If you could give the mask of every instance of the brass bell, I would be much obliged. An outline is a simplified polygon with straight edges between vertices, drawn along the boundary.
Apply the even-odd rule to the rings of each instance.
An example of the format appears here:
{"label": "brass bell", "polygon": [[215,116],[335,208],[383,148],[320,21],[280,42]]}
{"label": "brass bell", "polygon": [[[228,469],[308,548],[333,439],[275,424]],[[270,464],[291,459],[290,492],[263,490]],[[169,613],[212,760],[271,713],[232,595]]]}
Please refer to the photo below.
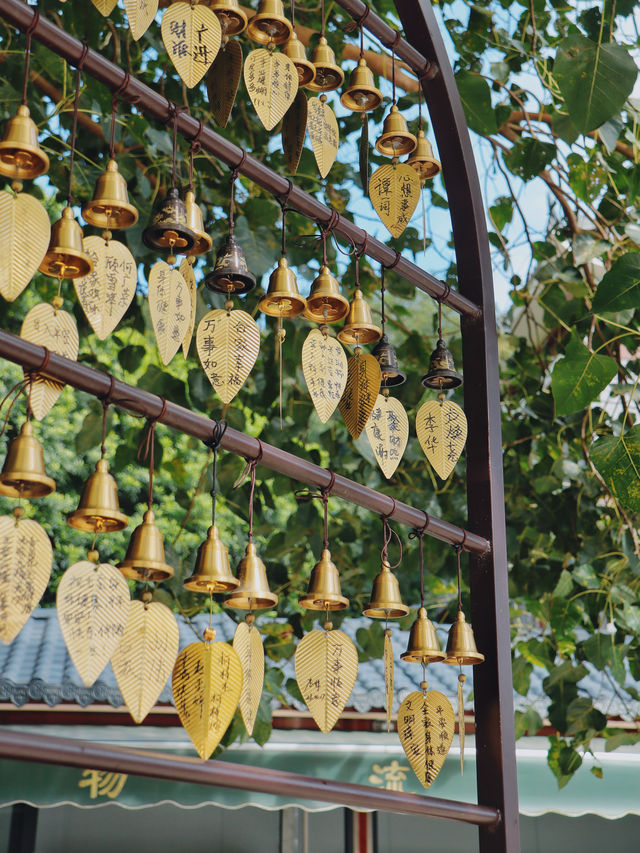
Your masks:
{"label": "brass bell", "polygon": [[383,334],[380,340],[373,349],[372,353],[378,361],[380,366],[382,379],[381,383],[382,387],[390,387],[402,385],[406,380],[406,373],[400,370],[395,349],[389,342],[386,334]]}
{"label": "brass bell", "polygon": [[207,4],[211,10],[215,13],[218,18],[222,31],[223,36],[234,36],[243,32],[247,26],[247,16],[239,4],[238,0],[216,0]]}
{"label": "brass bell", "polygon": [[304,87],[315,80],[316,72],[315,65],[307,58],[305,48],[294,31],[291,36],[284,46],[283,53],[292,60],[297,70],[299,86]]}
{"label": "brass bell", "polygon": [[174,568],[165,562],[165,554],[162,534],[155,522],[155,516],[152,510],[148,509],[144,514],[143,521],[132,533],[124,560],[117,566],[126,578],[141,581],[163,581],[173,576]]}
{"label": "brass bell", "polygon": [[152,216],[152,220],[142,233],[142,239],[145,245],[149,248],[161,251],[169,249],[173,253],[184,253],[192,248],[196,241],[196,236],[188,226],[186,207],[179,194],[177,187],[169,188],[166,198],[159,202]]}
{"label": "brass bell", "polygon": [[423,182],[436,176],[441,170],[441,163],[434,157],[432,147],[425,135],[423,129],[418,129],[416,148],[406,162],[417,172],[419,179]]}
{"label": "brass bell", "polygon": [[43,497],[55,491],[56,485],[55,481],[46,475],[44,464],[44,455],[42,445],[34,436],[31,422],[27,421],[22,426],[19,434],[9,444],[6,457],[0,477],[0,494],[16,498],[28,498]]}
{"label": "brass bell", "polygon": [[445,653],[441,652],[435,626],[428,618],[425,607],[421,607],[414,623],[411,628],[407,650],[401,655],[401,659],[410,662],[416,662],[426,664],[445,660]]}
{"label": "brass bell", "polygon": [[214,270],[205,277],[204,284],[208,289],[229,294],[245,294],[255,287],[256,281],[254,276],[249,271],[244,253],[233,234],[229,234],[217,253]]}
{"label": "brass bell", "polygon": [[0,174],[15,179],[32,179],[44,174],[49,170],[49,159],[47,155],[40,147],[38,143],[38,132],[37,127],[31,118],[29,108],[23,104],[18,107],[16,115],[7,122],[0,145]]}
{"label": "brass bell", "polygon": [[428,372],[421,378],[421,384],[425,387],[436,389],[441,391],[458,387],[462,384],[462,377],[456,372],[453,357],[449,350],[447,349],[443,340],[439,338],[436,348],[432,353],[430,359]]}
{"label": "brass bell", "polygon": [[110,532],[124,529],[128,524],[127,516],[120,512],[116,482],[113,476],[109,473],[107,461],[102,457],[96,464],[95,472],[89,477],[84,486],[78,508],[67,517],[67,522],[72,528],[96,533],[101,532]]}
{"label": "brass bell", "polygon": [[197,202],[193,191],[187,190],[184,201],[186,210],[187,220],[187,225],[191,231],[195,234],[196,239],[192,248],[184,253],[188,256],[194,256],[206,253],[212,249],[212,239],[205,231],[203,217],[201,209]]}
{"label": "brass bell", "polygon": [[283,255],[279,261],[277,266],[270,275],[267,293],[260,301],[258,306],[261,311],[269,316],[282,317],[288,317],[295,316],[303,312],[306,306],[306,299],[299,294],[296,277],[293,271],[289,267],[286,259]]}
{"label": "brass bell", "polygon": [[114,159],[110,159],[107,164],[107,168],[98,178],[92,199],[82,209],[82,215],[85,221],[91,225],[105,229],[123,229],[134,225],[138,219],[138,210],[129,202],[127,184],[125,179],[119,172],[117,163]]}
{"label": "brass bell", "polygon": [[252,40],[260,44],[280,44],[286,42],[291,36],[294,29],[285,16],[282,0],[260,0],[257,13],[248,23],[247,34]]}
{"label": "brass bell", "polygon": [[396,157],[413,152],[417,144],[416,136],[409,132],[406,120],[399,111],[397,106],[393,104],[383,123],[383,132],[374,145],[380,154],[392,157]]}
{"label": "brass bell", "polygon": [[228,550],[220,538],[218,529],[215,524],[209,528],[206,540],[199,546],[196,560],[193,575],[184,581],[184,588],[199,593],[216,593],[225,592],[235,589],[239,582],[231,573],[228,556]]}
{"label": "brass bell", "polygon": [[403,617],[409,613],[409,607],[402,602],[398,581],[387,560],[383,560],[380,571],[374,579],[369,606],[362,612],[366,617],[380,619],[394,619]]}
{"label": "brass bell", "polygon": [[373,323],[371,309],[363,297],[360,288],[356,287],[354,297],[350,305],[349,313],[344,327],[337,334],[338,339],[344,343],[360,345],[372,343],[381,339],[381,328]]}
{"label": "brass bell", "polygon": [[81,227],[74,217],[72,207],[66,206],[59,220],[52,225],[49,247],[38,268],[40,272],[52,277],[63,279],[73,279],[85,276],[91,273],[93,269],[93,263],[90,256],[83,249],[83,235]]}
{"label": "brass bell", "polygon": [[238,564],[237,575],[239,584],[238,588],[227,596],[224,606],[237,609],[254,610],[274,607],[278,601],[278,596],[272,593],[269,588],[266,572],[266,568],[264,563],[257,554],[256,548],[253,542],[249,542],[246,547],[245,555]]}
{"label": "brass bell", "polygon": [[315,76],[314,81],[306,85],[308,89],[315,92],[328,92],[336,89],[343,85],[344,81],[344,73],[340,67],[336,64],[334,52],[328,44],[326,38],[322,36],[311,54],[311,60],[315,67]]}
{"label": "brass bell", "polygon": [[464,612],[459,609],[456,622],[450,629],[447,642],[445,663],[455,665],[475,665],[483,662],[485,658],[477,649],[473,632],[471,625],[466,622]]}
{"label": "brass bell", "polygon": [[335,564],[331,559],[331,552],[325,548],[322,552],[320,561],[315,564],[310,577],[307,593],[298,599],[298,603],[307,609],[314,610],[338,610],[346,608],[349,603],[348,599],[341,594],[341,588],[338,570]]}
{"label": "brass bell", "polygon": [[373,75],[364,57],[360,57],[358,64],[351,73],[348,86],[341,96],[341,103],[348,109],[354,112],[369,112],[379,107],[382,102],[382,92],[375,86]]}
{"label": "brass bell", "polygon": [[349,302],[340,292],[338,281],[331,273],[328,267],[323,265],[318,276],[313,281],[304,314],[305,318],[318,323],[332,323],[337,322],[345,318],[349,311]]}

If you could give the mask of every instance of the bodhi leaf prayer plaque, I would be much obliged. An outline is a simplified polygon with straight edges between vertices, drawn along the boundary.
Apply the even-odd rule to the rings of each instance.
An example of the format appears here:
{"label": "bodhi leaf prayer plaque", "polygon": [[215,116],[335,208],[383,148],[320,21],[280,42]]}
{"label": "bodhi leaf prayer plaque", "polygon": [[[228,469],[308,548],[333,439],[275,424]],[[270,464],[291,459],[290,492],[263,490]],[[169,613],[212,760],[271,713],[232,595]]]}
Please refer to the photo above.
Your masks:
{"label": "bodhi leaf prayer plaque", "polygon": [[252,736],[264,683],[265,658],[261,636],[253,621],[245,621],[239,623],[234,634],[233,647],[240,659],[242,665],[243,675],[242,691],[239,702],[244,723],[248,734]]}
{"label": "bodhi leaf prayer plaque", "polygon": [[27,286],[36,272],[48,248],[51,228],[48,214],[44,206],[35,198],[25,193],[16,194],[0,191],[0,295],[9,302],[15,300]]}
{"label": "bodhi leaf prayer plaque", "polygon": [[137,283],[137,270],[136,263],[129,249],[123,244],[114,240],[107,242],[100,236],[90,236],[83,239],[83,250],[92,258],[93,270],[89,275],[73,280],[78,299],[88,320],[99,339],[104,340],[117,326],[130,304],[135,294]]}
{"label": "bodhi leaf prayer plaque", "polygon": [[297,171],[305,140],[307,125],[308,107],[307,98],[304,91],[300,89],[291,105],[284,116],[282,130],[282,147],[290,174],[295,175]]}
{"label": "bodhi leaf prayer plaque", "polygon": [[318,98],[311,98],[308,103],[308,111],[307,126],[312,148],[321,177],[325,179],[336,159],[339,143],[339,131],[335,114],[325,101],[327,96],[322,96]]}
{"label": "bodhi leaf prayer plaque", "polygon": [[384,638],[384,650],[383,654],[384,666],[385,702],[387,733],[391,731],[391,723],[394,689],[394,670],[393,647],[391,637],[391,630],[386,628]]}
{"label": "bodhi leaf prayer plaque", "polygon": [[348,363],[348,374],[346,387],[339,404],[339,408],[349,432],[353,438],[357,440],[365,427],[376,402],[377,394],[381,381],[381,371],[377,359],[371,354],[360,354],[349,358]]}
{"label": "bodhi leaf prayer plaque", "polygon": [[134,40],[137,41],[142,37],[150,25],[157,13],[159,4],[158,0],[124,0],[124,4],[128,19],[130,31]]}
{"label": "bodhi leaf prayer plaque", "polygon": [[440,478],[444,480],[451,474],[460,456],[465,444],[467,435],[467,421],[463,409],[452,401],[430,400],[423,404],[416,415],[416,433],[426,457]]}
{"label": "bodhi leaf prayer plaque", "polygon": [[239,84],[242,74],[242,61],[243,57],[241,43],[232,38],[220,49],[213,63],[207,76],[207,90],[209,103],[217,124],[221,127],[226,127],[235,101]]}
{"label": "bodhi leaf prayer plaque", "polygon": [[318,329],[312,329],[305,340],[302,350],[302,365],[304,378],[318,416],[322,423],[326,423],[331,416],[343,395],[347,380],[348,364],[344,350],[338,340]]}
{"label": "bodhi leaf prayer plaque", "polygon": [[148,299],[153,327],[161,360],[167,366],[181,345],[188,330],[191,314],[191,299],[186,282],[178,269],[172,268],[163,261],[158,261],[152,268],[149,275]]}
{"label": "bodhi leaf prayer plaque", "polygon": [[417,206],[420,196],[420,181],[415,169],[405,164],[399,163],[380,167],[372,174],[369,184],[369,195],[374,208],[379,217],[392,236],[397,238],[402,234],[409,222]]}
{"label": "bodhi leaf prayer plaque", "polygon": [[197,300],[197,286],[193,267],[188,258],[184,258],[180,265],[179,270],[187,286],[190,303],[190,307],[189,324],[184,338],[182,342],[183,357],[187,358],[191,343],[195,323]]}
{"label": "bodhi leaf prayer plaque", "polygon": [[161,26],[162,38],[169,57],[187,88],[193,88],[202,78],[213,62],[220,48],[222,33],[218,18],[212,10],[205,5],[182,2],[172,2],[163,14]]}
{"label": "bodhi leaf prayer plaque", "polygon": [[248,93],[258,116],[266,130],[271,131],[284,116],[293,102],[298,90],[298,74],[294,63],[285,54],[258,48],[250,53],[244,64],[244,78]]}
{"label": "bodhi leaf prayer plaque", "polygon": [[407,444],[409,432],[409,423],[407,413],[399,400],[379,394],[365,428],[367,437],[376,459],[384,475],[388,479],[392,477],[401,459]]}
{"label": "bodhi leaf prayer plaque", "polygon": [[228,404],[235,396],[246,380],[258,356],[260,343],[260,332],[255,320],[246,312],[238,310],[215,309],[207,314],[198,325],[196,339],[199,358],[204,371],[223,403]]}
{"label": "bodhi leaf prayer plaque", "polygon": [[411,766],[418,779],[425,788],[429,788],[437,776],[449,751],[455,727],[455,719],[453,709],[447,698],[442,693],[435,691],[416,691],[408,695],[401,705],[398,712],[398,732],[403,748]]}

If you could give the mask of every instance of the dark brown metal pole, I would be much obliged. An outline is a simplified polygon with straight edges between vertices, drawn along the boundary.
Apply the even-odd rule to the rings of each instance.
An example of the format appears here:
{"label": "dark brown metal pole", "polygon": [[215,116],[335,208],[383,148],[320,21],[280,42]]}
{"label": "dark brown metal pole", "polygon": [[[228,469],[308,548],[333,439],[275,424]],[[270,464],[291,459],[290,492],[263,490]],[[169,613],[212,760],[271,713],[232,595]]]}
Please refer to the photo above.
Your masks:
{"label": "dark brown metal pole", "polygon": [[495,809],[470,803],[397,792],[344,782],[329,780],[277,770],[218,761],[175,756],[12,730],[0,730],[0,757],[17,760],[109,771],[168,780],[324,801],[358,809],[371,809],[406,814],[444,818],[488,827],[496,825],[501,818]]}
{"label": "dark brown metal pole", "polygon": [[[243,150],[205,126],[199,138],[200,146],[234,169],[242,161],[241,173],[278,198],[287,195],[287,205],[313,221],[328,223],[334,211],[312,196],[303,191],[250,155],[243,161]],[[171,119],[168,100],[132,76],[128,79],[125,71],[93,50],[88,50],[83,65],[83,71],[114,91],[118,90],[120,98],[136,102],[136,107],[165,124]],[[394,268],[396,273],[435,298],[442,298],[443,302],[462,315],[478,316],[479,307],[455,291],[451,291],[440,281],[403,257]],[[32,37],[72,64],[78,64],[83,53],[83,44],[42,16],[32,32]],[[31,24],[37,12],[20,0],[0,0],[0,16],[23,31]],[[366,232],[341,215],[333,229],[335,234],[359,246],[365,245]],[[370,236],[365,246],[367,255],[387,266],[395,262],[397,252]],[[194,139],[199,132],[200,122],[185,111],[177,114],[177,131],[188,139]]]}
{"label": "dark brown metal pole", "polygon": [[[146,417],[157,417],[159,422],[204,441],[211,438],[215,421],[167,401],[164,416],[159,417],[163,409],[163,398],[118,380],[111,386],[111,375],[50,352],[45,375],[98,397],[110,394],[111,404]],[[382,515],[388,514],[391,519],[414,528],[422,528],[426,521],[426,534],[453,544],[463,543],[465,534],[464,529],[400,502],[340,475],[336,475],[331,494]],[[232,428],[227,428],[220,445],[225,449],[249,459],[258,457],[261,453],[260,464],[274,471],[317,488],[327,488],[331,483],[331,475],[328,470]],[[37,370],[43,362],[45,349],[0,329],[0,356],[21,365],[27,370]],[[486,539],[467,531],[465,549],[483,554],[490,545]]]}

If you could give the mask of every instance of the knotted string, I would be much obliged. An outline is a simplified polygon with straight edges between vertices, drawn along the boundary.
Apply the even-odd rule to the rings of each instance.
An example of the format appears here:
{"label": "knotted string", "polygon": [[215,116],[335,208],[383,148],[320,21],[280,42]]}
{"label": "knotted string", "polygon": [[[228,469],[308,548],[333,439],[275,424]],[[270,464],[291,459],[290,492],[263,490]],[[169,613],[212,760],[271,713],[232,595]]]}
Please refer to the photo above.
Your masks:
{"label": "knotted string", "polygon": [[89,49],[86,41],[83,45],[82,53],[76,69],[75,92],[73,106],[73,113],[70,150],[69,173],[67,195],[67,202],[68,206],[72,206],[72,181],[76,142],[79,98],[81,82],[81,72]]}
{"label": "knotted string", "polygon": [[212,500],[212,517],[211,525],[215,527],[216,517],[215,519],[217,490],[216,488],[217,474],[217,462],[218,450],[222,439],[227,429],[227,422],[222,420],[214,423],[211,438],[205,441],[205,445],[211,449],[213,453],[212,476],[212,487],[210,491],[210,495]]}
{"label": "knotted string", "polygon": [[138,461],[144,461],[149,457],[149,476],[147,504],[150,511],[153,501],[154,456],[155,446],[155,427],[158,420],[162,419],[166,412],[167,402],[165,398],[161,398],[163,403],[161,412],[155,417],[148,419],[147,424],[147,430],[142,440],[138,450],[137,457]]}

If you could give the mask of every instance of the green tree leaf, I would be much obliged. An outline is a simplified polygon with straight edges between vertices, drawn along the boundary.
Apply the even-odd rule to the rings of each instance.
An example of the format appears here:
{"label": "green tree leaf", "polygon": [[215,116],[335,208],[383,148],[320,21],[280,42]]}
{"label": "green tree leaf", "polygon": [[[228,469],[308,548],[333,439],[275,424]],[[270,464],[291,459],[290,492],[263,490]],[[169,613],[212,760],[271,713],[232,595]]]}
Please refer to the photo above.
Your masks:
{"label": "green tree leaf", "polygon": [[491,104],[491,96],[489,86],[486,80],[479,75],[466,72],[459,72],[456,76],[456,82],[469,127],[477,133],[486,136],[497,132],[497,124],[495,114]]}
{"label": "green tree leaf", "polygon": [[504,155],[504,160],[511,172],[525,180],[538,176],[554,158],[556,154],[556,146],[551,143],[542,142],[531,137],[523,137],[513,145],[509,152]]}
{"label": "green tree leaf", "polygon": [[583,409],[598,397],[617,372],[617,364],[613,358],[592,352],[582,344],[576,335],[572,335],[563,358],[556,362],[552,375],[552,390],[557,416],[569,414]]}
{"label": "green tree leaf", "polygon": [[634,252],[628,252],[618,258],[599,282],[593,301],[593,309],[595,313],[615,312],[628,308],[637,308],[640,303],[640,253]]}
{"label": "green tree leaf", "polygon": [[603,436],[593,443],[590,448],[590,454],[591,460],[613,494],[623,505],[635,511],[640,513],[640,424],[632,427],[623,434],[618,436]]}

